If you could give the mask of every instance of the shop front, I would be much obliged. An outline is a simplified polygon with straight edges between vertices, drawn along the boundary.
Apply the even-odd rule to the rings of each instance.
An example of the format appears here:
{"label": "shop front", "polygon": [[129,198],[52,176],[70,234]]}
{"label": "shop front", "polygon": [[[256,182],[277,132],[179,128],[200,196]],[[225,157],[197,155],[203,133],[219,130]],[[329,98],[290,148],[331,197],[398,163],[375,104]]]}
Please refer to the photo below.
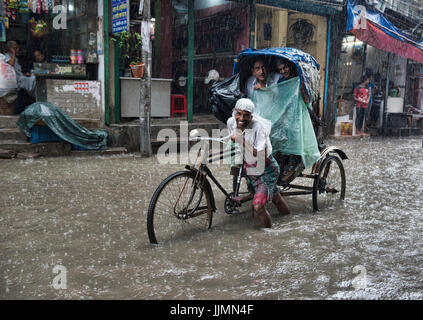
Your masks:
{"label": "shop front", "polygon": [[104,126],[104,111],[102,95],[102,70],[99,57],[102,53],[102,18],[99,13],[103,8],[102,1],[74,0],[35,0],[33,1],[2,1],[0,10],[2,35],[0,44],[2,52],[6,53],[11,42],[15,42],[20,47],[17,56],[23,76],[35,79],[35,88],[33,92],[24,92],[24,98],[16,102],[20,111],[33,102],[38,101],[48,102],[62,109],[67,115],[81,123],[93,128]]}
{"label": "shop front", "polygon": [[[142,11],[147,8],[143,8],[143,2],[130,0],[113,0],[111,3],[111,52],[114,75],[112,80],[114,92],[111,103],[114,109],[114,122],[118,123],[137,119],[140,115],[140,103],[145,97],[141,97],[141,78],[147,79],[147,72],[151,85],[151,117],[170,117],[171,93],[171,87],[172,79],[154,74],[151,75],[150,70],[146,70],[146,63],[142,58],[142,51],[149,47],[148,41],[154,41],[155,37],[154,29],[155,25],[155,18],[143,23]],[[153,4],[150,15],[154,15],[155,8]],[[152,68],[156,68],[155,63]]]}
{"label": "shop front", "polygon": [[[193,23],[194,48],[192,49],[193,81],[190,85],[188,79],[189,52],[188,37],[191,32],[188,25],[189,16],[188,11],[188,2],[180,1],[160,0],[152,2],[151,9],[151,33],[150,38],[152,42],[151,91],[151,118],[163,118],[178,116],[188,117],[188,91],[192,90],[194,102],[192,110],[194,114],[210,114],[208,103],[208,90],[211,84],[206,80],[210,70],[215,70],[218,76],[213,80],[221,80],[232,75],[233,61],[238,52],[249,47],[249,8],[248,4],[225,1],[195,1]],[[129,67],[133,60],[141,55],[135,46],[131,46],[131,50],[125,50],[125,43],[119,43],[125,37],[134,38],[137,34],[142,35],[147,26],[142,24],[142,19],[139,8],[141,1],[127,0],[128,22],[127,28],[113,33],[114,70],[118,75],[114,80],[114,88],[120,97],[115,103],[115,118],[116,122],[124,122],[131,121],[139,116],[139,80]],[[176,110],[175,104],[180,104],[183,110]]]}
{"label": "shop front", "polygon": [[[327,83],[329,63],[335,63],[330,58],[330,32],[331,17],[341,11],[335,6],[314,5],[310,3],[300,4],[289,1],[233,1],[217,0],[183,1],[159,0],[154,2],[151,9],[155,31],[152,39],[152,98],[151,117],[172,117],[172,96],[182,96],[185,101],[187,118],[191,121],[192,115],[211,114],[208,98],[210,86],[216,81],[221,81],[232,76],[235,57],[243,50],[249,48],[280,47],[286,46],[298,48],[313,55],[320,65],[320,113],[322,115],[328,93]],[[125,54],[120,50],[120,58],[115,57],[115,67],[119,74],[118,82],[116,77],[114,89],[119,91],[120,100],[115,102],[115,110],[119,110],[115,121],[130,121],[139,115],[139,96],[135,94],[137,82],[129,68],[129,61],[125,61]],[[128,30],[131,34],[142,33],[141,18],[138,14],[140,1],[128,0],[129,13]],[[127,95],[131,91],[135,95]]]}
{"label": "shop front", "polygon": [[305,12],[281,7],[265,5],[257,5],[256,12],[255,34],[256,36],[256,48],[260,49],[270,47],[290,47],[297,48],[312,55],[316,60],[320,66],[320,84],[319,88],[321,100],[320,99],[317,111],[319,115],[323,115],[325,97],[327,90],[326,83],[328,63],[330,63],[328,55],[330,45],[328,37],[328,29],[330,17],[329,12],[319,12],[319,14],[315,11],[310,9]]}
{"label": "shop front", "polygon": [[359,5],[356,1],[349,0],[348,5],[347,33],[343,41],[338,80],[341,84],[340,99],[337,117],[337,129],[335,134],[355,134],[356,120],[356,111],[353,91],[360,83],[360,79],[369,74],[371,81],[369,88],[371,96],[365,120],[366,133],[377,134],[388,134],[392,133],[399,134],[419,134],[423,126],[423,108],[421,97],[423,88],[422,84],[423,40],[413,39],[406,35],[384,16],[382,12]]}

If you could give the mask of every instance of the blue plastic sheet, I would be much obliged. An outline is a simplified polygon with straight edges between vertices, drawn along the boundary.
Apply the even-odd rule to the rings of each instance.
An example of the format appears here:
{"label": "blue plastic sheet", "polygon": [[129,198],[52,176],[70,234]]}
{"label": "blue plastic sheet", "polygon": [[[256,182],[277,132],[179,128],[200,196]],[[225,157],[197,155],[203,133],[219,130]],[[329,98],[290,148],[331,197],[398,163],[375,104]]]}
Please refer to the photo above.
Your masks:
{"label": "blue plastic sheet", "polygon": [[[381,30],[390,36],[398,40],[399,40],[423,50],[423,39],[413,41],[399,29],[392,24],[383,14],[369,7],[365,7],[365,12],[362,13],[368,20],[382,26]],[[359,22],[361,10],[364,6],[358,6],[358,2],[353,0],[348,0],[347,5],[348,20],[347,21],[346,31],[352,31]]]}

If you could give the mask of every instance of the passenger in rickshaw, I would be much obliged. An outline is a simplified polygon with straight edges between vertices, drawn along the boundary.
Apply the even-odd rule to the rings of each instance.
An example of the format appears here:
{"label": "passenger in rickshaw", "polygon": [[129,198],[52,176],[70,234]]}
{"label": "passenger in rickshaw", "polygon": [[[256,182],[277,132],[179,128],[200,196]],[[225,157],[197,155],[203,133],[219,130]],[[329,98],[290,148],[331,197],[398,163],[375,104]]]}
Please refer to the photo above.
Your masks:
{"label": "passenger in rickshaw", "polygon": [[[286,59],[278,58],[277,58],[275,62],[276,68],[281,76],[278,81],[278,83],[292,78],[298,76],[295,65],[290,61]],[[308,95],[305,93],[305,89],[303,84],[301,84],[301,94],[305,103],[308,103],[309,101]]]}
{"label": "passenger in rickshaw", "polygon": [[294,64],[289,61],[285,59],[278,58],[275,62],[276,68],[281,76],[278,82],[278,83],[287,80],[296,76],[296,73]]}
{"label": "passenger in rickshaw", "polygon": [[251,76],[247,80],[245,86],[245,92],[250,98],[254,91],[263,88],[273,85],[279,82],[282,77],[279,73],[269,72],[269,69],[263,56],[255,56],[252,61]]}
{"label": "passenger in rickshaw", "polygon": [[[267,228],[271,228],[271,217],[265,206],[268,201],[272,200],[278,211],[282,214],[289,214],[290,212],[287,204],[281,195],[277,187],[277,183],[280,171],[279,165],[272,155],[272,148],[269,137],[270,129],[270,125],[265,123],[266,120],[254,114],[254,104],[250,99],[242,98],[237,101],[234,109],[232,117],[227,120],[227,127],[233,141],[241,144],[244,151],[244,169],[246,170],[248,183],[252,188],[254,193],[253,204],[254,209],[257,213],[262,227]],[[264,171],[258,172],[259,160],[264,161]],[[232,199],[236,201],[241,199]]]}
{"label": "passenger in rickshaw", "polygon": [[[255,56],[252,60],[251,75],[246,82],[245,87],[245,91],[248,97],[252,96],[254,90],[258,90],[295,77],[297,74],[294,64],[286,59],[278,58],[272,63],[273,67],[268,65],[264,56]],[[295,155],[285,155],[279,152],[276,155],[277,161],[281,167],[281,173],[279,183],[281,184],[288,183],[294,179],[300,172],[304,168],[302,164],[301,156]],[[269,70],[276,70],[279,72],[269,72]]]}

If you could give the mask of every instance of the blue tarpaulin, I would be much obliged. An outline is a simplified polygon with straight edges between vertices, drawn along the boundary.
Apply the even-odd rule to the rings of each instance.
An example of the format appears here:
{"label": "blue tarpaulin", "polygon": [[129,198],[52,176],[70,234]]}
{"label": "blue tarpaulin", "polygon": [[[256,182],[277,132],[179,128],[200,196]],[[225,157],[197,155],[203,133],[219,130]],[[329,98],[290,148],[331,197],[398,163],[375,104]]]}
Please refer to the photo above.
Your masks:
{"label": "blue tarpaulin", "polygon": [[21,114],[17,122],[17,126],[29,137],[31,137],[31,129],[39,120],[43,120],[46,125],[59,137],[64,140],[77,146],[92,150],[101,150],[107,148],[107,132],[103,130],[99,130],[91,131],[80,125],[67,115],[59,108],[47,102],[36,102],[27,107]]}
{"label": "blue tarpaulin", "polygon": [[277,48],[268,48],[259,50],[250,48],[243,51],[236,57],[234,61],[233,76],[213,85],[210,90],[210,107],[214,115],[220,120],[225,123],[232,113],[232,110],[237,100],[245,95],[241,86],[243,86],[240,75],[241,71],[247,72],[251,76],[250,70],[243,69],[248,68],[248,63],[243,65],[243,62],[257,55],[265,56],[274,61],[277,58],[287,59],[295,65],[300,81],[301,93],[308,97],[302,97],[310,102],[306,105],[310,108],[311,103],[318,100],[320,93],[320,66],[313,56],[298,49],[286,47],[281,47]]}
{"label": "blue tarpaulin", "polygon": [[415,40],[411,39],[399,29],[392,24],[382,13],[376,10],[359,5],[353,0],[348,0],[347,9],[348,17],[346,30],[355,35],[358,39],[371,45],[381,50],[394,53],[405,58],[414,60],[423,63],[423,39]]}
{"label": "blue tarpaulin", "polygon": [[[255,55],[264,55],[274,62],[275,57],[289,60],[295,64],[298,76],[256,91],[250,97],[255,103],[255,112],[272,123],[270,137],[274,153],[279,151],[287,155],[292,154],[301,156],[304,165],[309,168],[321,157],[309,113],[307,109],[311,107],[311,102],[317,100],[319,93],[319,65],[311,55],[294,48],[269,48],[260,50],[248,49],[243,51],[236,57],[232,77],[212,85],[210,102],[213,113],[217,118],[226,123],[227,119],[231,116],[233,107],[238,99],[244,96],[240,78],[240,74],[251,75],[249,59]],[[309,104],[305,103],[302,96],[302,90],[308,95]]]}

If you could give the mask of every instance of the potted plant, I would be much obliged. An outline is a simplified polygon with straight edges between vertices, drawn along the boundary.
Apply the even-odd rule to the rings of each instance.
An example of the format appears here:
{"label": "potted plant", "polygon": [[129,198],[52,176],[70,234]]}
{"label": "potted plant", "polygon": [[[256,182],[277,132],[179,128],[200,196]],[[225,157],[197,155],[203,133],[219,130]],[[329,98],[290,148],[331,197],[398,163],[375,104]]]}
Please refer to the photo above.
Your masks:
{"label": "potted plant", "polygon": [[122,51],[122,55],[124,59],[126,66],[130,66],[134,77],[142,78],[144,74],[144,70],[145,66],[141,59],[142,40],[141,33],[124,31],[112,38],[112,40],[117,42],[117,46],[118,45]]}

